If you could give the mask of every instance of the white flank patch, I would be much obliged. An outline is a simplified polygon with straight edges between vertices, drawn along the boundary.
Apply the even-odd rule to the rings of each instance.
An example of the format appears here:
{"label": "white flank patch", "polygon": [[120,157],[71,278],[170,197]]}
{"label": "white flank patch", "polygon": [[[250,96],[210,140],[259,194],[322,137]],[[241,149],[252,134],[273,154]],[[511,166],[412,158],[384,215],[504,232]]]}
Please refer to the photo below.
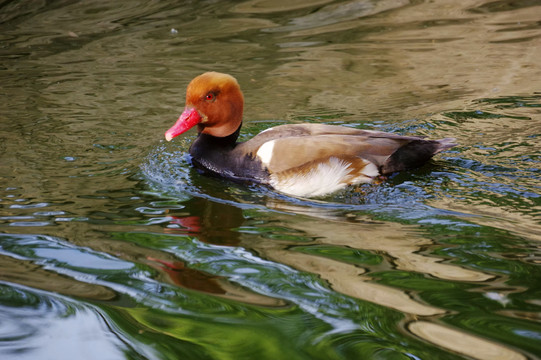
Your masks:
{"label": "white flank patch", "polygon": [[320,196],[334,192],[344,188],[349,185],[361,183],[370,183],[373,177],[379,175],[377,167],[373,164],[368,162],[360,175],[352,178],[350,174],[353,169],[348,162],[337,158],[331,157],[327,162],[319,163],[307,173],[289,176],[281,178],[275,174],[271,175],[271,180],[270,184],[277,190],[290,195],[305,197],[309,197]]}
{"label": "white flank patch", "polygon": [[275,140],[271,140],[271,141],[266,142],[262,145],[261,145],[256,154],[260,159],[263,164],[267,166],[270,164],[273,154],[273,150],[275,142]]}
{"label": "white flank patch", "polygon": [[380,175],[379,171],[376,165],[371,162],[367,162],[366,166],[363,168],[362,173],[364,175],[368,177],[373,178]]}

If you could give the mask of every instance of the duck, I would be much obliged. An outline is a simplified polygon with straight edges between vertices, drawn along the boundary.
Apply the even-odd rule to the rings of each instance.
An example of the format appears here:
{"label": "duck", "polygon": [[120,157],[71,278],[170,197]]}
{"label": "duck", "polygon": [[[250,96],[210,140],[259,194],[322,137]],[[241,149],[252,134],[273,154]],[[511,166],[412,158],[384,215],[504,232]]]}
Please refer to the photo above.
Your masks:
{"label": "duck", "polygon": [[397,172],[420,167],[436,154],[456,146],[453,138],[433,140],[415,136],[405,136],[373,130],[359,129],[337,125],[311,123],[278,125],[265,130],[245,142],[237,142],[243,122],[244,96],[236,79],[232,75],[216,72],[206,72],[192,79],[187,87],[184,110],[174,125],[165,132],[167,142],[197,126],[197,136],[189,148],[192,166],[204,173],[236,181],[258,183],[268,186],[281,193],[296,197],[322,197],[354,185],[377,182],[381,178]]}

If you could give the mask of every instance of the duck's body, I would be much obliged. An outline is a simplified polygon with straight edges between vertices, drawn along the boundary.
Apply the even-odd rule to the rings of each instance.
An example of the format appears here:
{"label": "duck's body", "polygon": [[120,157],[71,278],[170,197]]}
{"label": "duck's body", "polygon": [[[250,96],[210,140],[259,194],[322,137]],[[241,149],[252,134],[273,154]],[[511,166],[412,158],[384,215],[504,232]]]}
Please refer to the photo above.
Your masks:
{"label": "duck's body", "polygon": [[242,123],[243,97],[237,82],[229,75],[211,72],[200,75],[189,84],[186,97],[186,108],[176,124],[165,133],[168,141],[198,124],[199,135],[190,148],[190,152],[194,166],[210,173],[232,179],[252,181],[269,185],[279,191],[296,196],[321,196],[355,184],[372,182],[376,177],[420,166],[438,152],[453,147],[452,139],[428,140],[417,137],[401,136],[377,131],[363,130],[331,125],[311,124],[282,125],[267,129],[246,142],[236,142]]}

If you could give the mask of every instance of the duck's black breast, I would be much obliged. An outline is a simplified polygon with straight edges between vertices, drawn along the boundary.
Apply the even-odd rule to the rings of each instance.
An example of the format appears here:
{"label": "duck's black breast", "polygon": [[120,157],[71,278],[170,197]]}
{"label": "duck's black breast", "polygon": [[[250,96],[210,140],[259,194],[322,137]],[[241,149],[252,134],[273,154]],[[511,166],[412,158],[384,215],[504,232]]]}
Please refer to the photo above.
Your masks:
{"label": "duck's black breast", "polygon": [[192,162],[195,167],[210,175],[217,176],[239,181],[253,181],[261,183],[268,183],[269,173],[256,155],[243,152],[236,141],[238,137],[238,131],[227,137],[217,137],[210,135],[201,133],[192,144],[189,151],[192,158]]}

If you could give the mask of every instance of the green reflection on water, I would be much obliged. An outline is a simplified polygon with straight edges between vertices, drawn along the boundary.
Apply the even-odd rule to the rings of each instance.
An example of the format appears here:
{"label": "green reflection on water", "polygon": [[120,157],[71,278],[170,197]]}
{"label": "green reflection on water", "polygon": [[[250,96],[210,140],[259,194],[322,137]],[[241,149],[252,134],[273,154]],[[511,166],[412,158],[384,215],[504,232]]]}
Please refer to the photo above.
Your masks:
{"label": "green reflection on water", "polygon": [[459,314],[446,317],[444,321],[455,326],[479,335],[498,340],[505,344],[528,351],[531,355],[535,356],[541,353],[541,325],[530,321],[515,319],[512,320],[505,316],[501,316],[496,313],[478,311],[476,312]]}
{"label": "green reflection on water", "polygon": [[381,257],[372,253],[372,252],[355,249],[343,248],[321,245],[316,245],[312,246],[305,246],[307,247],[297,246],[290,249],[291,250],[326,257],[347,263],[362,265],[362,264],[371,265],[376,265],[381,263],[382,261]]}

